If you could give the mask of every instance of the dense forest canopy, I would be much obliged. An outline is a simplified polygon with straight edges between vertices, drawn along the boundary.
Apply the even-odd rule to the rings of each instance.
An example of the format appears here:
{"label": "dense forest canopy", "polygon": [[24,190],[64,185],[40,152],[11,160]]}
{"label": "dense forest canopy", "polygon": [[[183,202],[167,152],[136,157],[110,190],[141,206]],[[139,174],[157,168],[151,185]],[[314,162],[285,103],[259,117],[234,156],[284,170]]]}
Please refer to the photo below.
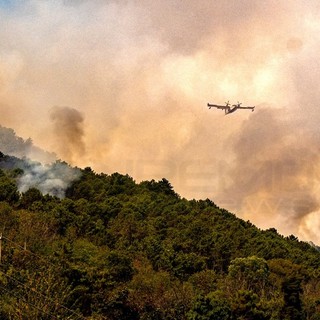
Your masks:
{"label": "dense forest canopy", "polygon": [[[186,200],[176,193],[168,180],[135,182],[132,177],[118,173],[108,174],[97,174],[89,167],[82,169],[72,168],[65,163],[58,161],[42,171],[43,179],[34,179],[35,184],[21,190],[21,183],[24,177],[40,165],[0,153],[0,228],[1,236],[0,295],[0,319],[186,319],[190,320],[211,319],[297,319],[313,320],[320,319],[320,248],[301,241],[296,236],[282,237],[276,229],[260,230],[251,223],[240,219],[209,200]],[[43,184],[51,178],[50,183],[57,183],[56,189],[44,189]],[[58,168],[60,181],[50,173]],[[68,180],[62,185],[63,177]]]}

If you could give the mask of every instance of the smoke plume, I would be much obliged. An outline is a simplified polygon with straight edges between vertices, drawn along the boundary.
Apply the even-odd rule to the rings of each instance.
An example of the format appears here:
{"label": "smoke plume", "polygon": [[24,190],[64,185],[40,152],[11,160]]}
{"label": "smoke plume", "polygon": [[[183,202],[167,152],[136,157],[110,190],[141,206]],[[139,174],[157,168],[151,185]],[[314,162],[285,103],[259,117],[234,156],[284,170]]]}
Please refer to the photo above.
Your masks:
{"label": "smoke plume", "polygon": [[77,158],[82,156],[85,152],[85,146],[83,140],[84,133],[83,124],[84,119],[81,113],[74,108],[66,107],[56,107],[51,108],[50,118],[54,125],[54,133],[56,137],[58,144],[57,146],[59,150],[62,157],[72,163],[77,160]]}
{"label": "smoke plume", "polygon": [[[319,243],[319,199],[318,195],[319,169],[318,147],[320,142],[318,105],[320,101],[318,81],[320,71],[318,34],[320,30],[319,1],[311,0],[306,3],[299,0],[241,1],[174,0],[82,1],[27,1],[12,1],[10,6],[0,6],[0,38],[0,103],[1,125],[15,129],[20,137],[31,137],[35,144],[78,166],[91,166],[95,171],[128,173],[137,180],[167,177],[181,196],[192,198],[211,198],[218,204],[263,227],[275,227],[284,234],[294,233],[299,237]],[[255,112],[243,110],[224,117],[222,110],[206,109],[207,102],[222,104],[228,100],[256,106]]]}
{"label": "smoke plume", "polygon": [[24,167],[24,171],[23,175],[19,179],[18,184],[19,192],[25,192],[31,188],[36,188],[40,190],[43,194],[47,194],[61,198],[65,197],[65,192],[68,187],[72,182],[80,177],[80,169],[72,168],[65,163],[59,161],[55,163],[50,165],[42,165],[38,163],[33,162],[29,162],[27,166]]}

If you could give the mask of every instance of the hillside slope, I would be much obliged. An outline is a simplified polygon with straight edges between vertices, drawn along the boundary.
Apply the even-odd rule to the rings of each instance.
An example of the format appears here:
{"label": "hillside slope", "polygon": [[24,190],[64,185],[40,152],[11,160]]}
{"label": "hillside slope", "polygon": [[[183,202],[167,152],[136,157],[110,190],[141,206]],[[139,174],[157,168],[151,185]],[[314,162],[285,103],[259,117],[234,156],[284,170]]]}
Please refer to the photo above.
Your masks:
{"label": "hillside slope", "polygon": [[293,235],[284,238],[274,229],[263,231],[216,205],[210,200],[190,201],[180,197],[166,179],[136,183],[130,176],[117,173],[109,174],[97,174],[89,168],[84,169],[65,185],[63,196],[44,194],[34,186],[19,193],[18,186],[28,167],[23,160],[1,154],[0,161],[0,230],[2,237],[0,276],[0,319],[53,319],[57,318],[84,319],[297,319],[320,319],[320,254],[317,248],[299,240]]}

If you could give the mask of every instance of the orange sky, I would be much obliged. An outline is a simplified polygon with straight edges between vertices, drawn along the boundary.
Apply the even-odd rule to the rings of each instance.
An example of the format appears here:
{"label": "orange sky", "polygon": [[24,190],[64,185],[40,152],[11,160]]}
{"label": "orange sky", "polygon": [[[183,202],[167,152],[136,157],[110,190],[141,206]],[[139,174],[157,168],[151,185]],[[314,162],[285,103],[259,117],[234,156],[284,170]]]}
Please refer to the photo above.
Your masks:
{"label": "orange sky", "polygon": [[[320,136],[318,103],[320,96],[317,83],[320,69],[318,56],[320,23],[320,1],[243,1],[165,0],[71,1],[28,0],[11,2],[11,6],[0,5],[0,99],[1,125],[12,128],[23,138],[31,137],[35,144],[46,150],[56,152],[60,158],[80,167],[90,166],[97,172],[114,172],[127,173],[137,180],[167,178],[181,196],[189,198],[208,198],[263,228],[274,227],[284,234],[294,233],[301,238],[320,243],[319,229],[320,225],[318,187],[320,178],[319,155]],[[227,100],[256,106],[256,112],[242,110],[225,117],[222,111],[205,108],[207,102],[223,104]]]}

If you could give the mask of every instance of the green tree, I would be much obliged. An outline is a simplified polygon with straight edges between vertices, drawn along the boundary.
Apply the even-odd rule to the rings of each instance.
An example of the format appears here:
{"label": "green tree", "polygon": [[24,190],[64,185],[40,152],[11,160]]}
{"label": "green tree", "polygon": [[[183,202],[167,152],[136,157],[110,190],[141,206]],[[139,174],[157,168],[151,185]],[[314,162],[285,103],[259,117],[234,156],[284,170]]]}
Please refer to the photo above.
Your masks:
{"label": "green tree", "polygon": [[51,267],[44,269],[40,268],[36,272],[32,272],[25,270],[17,270],[11,269],[6,273],[1,272],[6,279],[6,283],[2,285],[2,302],[1,311],[4,313],[2,319],[38,319],[49,320],[55,318],[78,318],[79,314],[71,308],[74,308],[70,303],[71,289],[53,268]]}
{"label": "green tree", "polygon": [[1,169],[0,174],[0,201],[5,201],[11,204],[15,203],[19,200],[20,196],[17,186],[14,180],[9,178]]}
{"label": "green tree", "polygon": [[41,192],[36,188],[31,188],[26,191],[27,192],[22,193],[22,194],[20,202],[20,207],[23,208],[27,209],[31,207],[34,202],[42,201],[44,197],[43,196]]}
{"label": "green tree", "polygon": [[191,309],[187,315],[188,320],[227,320],[232,319],[231,307],[228,301],[224,295],[221,291],[214,291],[205,296],[200,295],[196,299]]}
{"label": "green tree", "polygon": [[263,259],[255,256],[244,258],[237,258],[231,261],[230,265],[228,269],[228,277],[232,280],[234,284],[237,289],[253,290],[260,293],[264,291],[268,278],[269,274],[269,270],[267,262]]}
{"label": "green tree", "polygon": [[265,312],[264,307],[260,302],[259,296],[251,290],[238,290],[232,300],[232,312],[234,319],[241,320],[266,320],[270,319],[269,313]]}
{"label": "green tree", "polygon": [[12,207],[6,202],[0,202],[0,232],[4,233],[5,231],[7,235],[18,228],[18,215],[16,211],[14,211]]}
{"label": "green tree", "polygon": [[186,280],[193,274],[201,271],[205,269],[206,265],[205,259],[195,253],[187,253],[180,252],[176,253],[173,261],[172,262],[172,270],[174,275],[178,278],[182,280]]}
{"label": "green tree", "polygon": [[291,276],[284,281],[282,285],[282,289],[284,296],[284,305],[281,312],[281,318],[285,320],[301,320],[305,319],[305,315],[303,311],[301,297],[302,294],[301,279],[295,276]]}

